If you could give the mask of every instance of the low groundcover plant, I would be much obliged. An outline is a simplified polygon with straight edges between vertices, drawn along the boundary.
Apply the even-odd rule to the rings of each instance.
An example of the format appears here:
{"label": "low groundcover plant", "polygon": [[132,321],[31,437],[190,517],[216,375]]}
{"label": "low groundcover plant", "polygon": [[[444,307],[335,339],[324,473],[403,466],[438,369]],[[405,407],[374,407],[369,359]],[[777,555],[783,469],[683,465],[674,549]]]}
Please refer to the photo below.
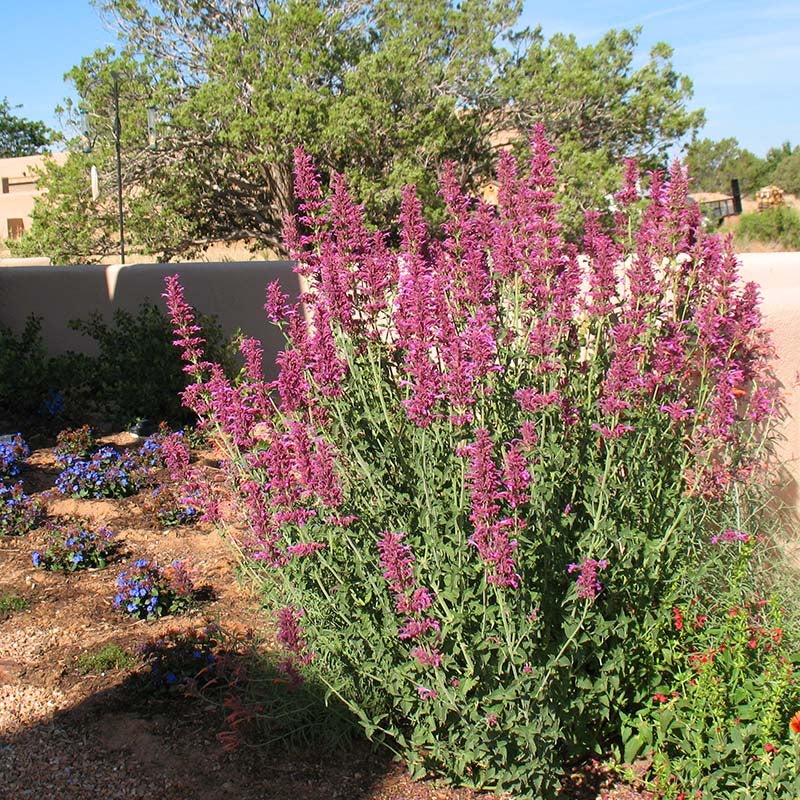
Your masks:
{"label": "low groundcover plant", "polygon": [[20,472],[20,465],[30,454],[30,449],[20,433],[18,433],[12,436],[4,437],[0,444],[0,480],[5,480],[17,476]]}
{"label": "low groundcover plant", "polygon": [[184,562],[176,560],[166,567],[148,559],[139,559],[131,567],[119,574],[117,581],[117,592],[113,602],[115,607],[130,616],[141,619],[154,619],[169,614],[181,613],[191,605],[195,588]]}
{"label": "low groundcover plant", "polygon": [[105,446],[85,458],[69,455],[61,456],[60,461],[64,467],[56,480],[56,487],[61,493],[76,498],[115,498],[126,497],[139,491],[145,479],[144,471],[138,460],[112,446]]}
{"label": "low groundcover plant", "polygon": [[56,444],[54,451],[57,461],[61,463],[68,462],[71,456],[84,459],[89,458],[99,445],[93,429],[87,423],[77,428],[65,428],[57,434]]}
{"label": "low groundcover plant", "polygon": [[[707,532],[722,531],[746,505],[747,486],[767,475],[770,425],[778,411],[778,394],[754,284],[741,285],[730,245],[704,231],[681,167],[649,176],[649,199],[640,199],[636,166],[630,162],[612,214],[587,213],[581,253],[560,235],[549,146],[537,128],[527,170],[506,153],[498,166],[498,205],[494,208],[463,193],[450,169],[441,180],[448,215],[438,236],[428,229],[414,188],[405,190],[397,237],[369,229],[338,175],[326,197],[309,157],[298,150],[294,172],[299,214],[287,227],[287,243],[309,288],[293,307],[275,282],[267,288],[265,311],[287,337],[275,382],[263,380],[259,342],[243,339],[244,375],[234,384],[203,354],[203,341],[176,277],[168,279],[165,295],[192,383],[183,397],[225,456],[228,498],[208,492],[207,516],[220,516],[261,585],[285,654],[282,669],[292,684],[311,677],[348,706],[367,732],[403,757],[414,775],[435,774],[457,783],[529,797],[553,797],[566,765],[576,758],[625,748],[632,717],[648,706],[673,669],[663,655],[681,644],[671,610],[685,600],[685,586],[702,592],[701,569],[712,545]],[[783,694],[786,713],[798,694]]]}
{"label": "low groundcover plant", "polygon": [[22,535],[36,527],[42,522],[46,515],[45,509],[39,500],[26,494],[22,481],[9,486],[0,481],[0,535]]}
{"label": "low groundcover plant", "polygon": [[115,534],[108,528],[103,526],[93,530],[84,524],[75,520],[49,523],[46,547],[33,551],[31,556],[34,567],[52,571],[74,571],[88,569],[100,569],[105,567],[116,545],[112,540]]}

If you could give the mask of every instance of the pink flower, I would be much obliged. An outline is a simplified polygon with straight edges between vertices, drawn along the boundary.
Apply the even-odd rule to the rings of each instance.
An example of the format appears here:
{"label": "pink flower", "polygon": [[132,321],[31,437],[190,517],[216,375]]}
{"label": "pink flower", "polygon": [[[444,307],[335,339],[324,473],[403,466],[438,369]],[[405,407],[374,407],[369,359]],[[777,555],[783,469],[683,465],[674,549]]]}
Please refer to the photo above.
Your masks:
{"label": "pink flower", "polygon": [[424,700],[435,699],[438,697],[438,691],[425,687],[421,685],[417,685],[417,692],[420,698]]}
{"label": "pink flower", "polygon": [[749,534],[740,530],[728,529],[722,532],[723,533],[712,536],[710,540],[712,544],[725,543],[730,543],[738,541],[745,543],[749,542],[751,538]]}
{"label": "pink flower", "polygon": [[289,555],[299,557],[304,557],[315,553],[327,547],[326,543],[314,542],[303,542],[287,546],[286,550]]}
{"label": "pink flower", "polygon": [[411,651],[410,655],[422,666],[438,668],[441,664],[441,653],[435,648],[430,649],[418,646]]}
{"label": "pink flower", "polygon": [[266,292],[264,308],[266,314],[269,320],[275,324],[279,324],[286,320],[289,314],[290,310],[288,303],[289,296],[282,291],[280,281],[276,279],[268,284]]}
{"label": "pink flower", "polygon": [[602,589],[602,585],[597,576],[598,570],[605,570],[608,565],[607,559],[597,560],[590,558],[584,558],[580,565],[573,563],[568,565],[567,569],[567,573],[580,572],[577,579],[578,597],[584,599],[593,599],[599,594]]}
{"label": "pink flower", "polygon": [[301,663],[308,663],[315,655],[306,652],[307,644],[304,638],[304,631],[299,622],[305,612],[290,605],[280,609],[276,615],[277,626],[276,637],[286,650],[299,657]]}
{"label": "pink flower", "polygon": [[420,619],[407,619],[398,634],[400,639],[409,639],[414,640],[431,631],[440,632],[440,623],[433,618],[427,617]]}

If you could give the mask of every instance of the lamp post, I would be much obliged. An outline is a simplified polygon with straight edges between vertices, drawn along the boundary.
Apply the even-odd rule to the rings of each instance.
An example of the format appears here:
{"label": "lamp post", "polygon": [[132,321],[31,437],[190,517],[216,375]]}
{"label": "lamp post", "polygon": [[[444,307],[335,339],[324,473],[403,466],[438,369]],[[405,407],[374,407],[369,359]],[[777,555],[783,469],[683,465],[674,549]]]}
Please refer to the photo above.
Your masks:
{"label": "lamp post", "polygon": [[[121,126],[119,104],[119,74],[115,71],[111,73],[113,81],[112,95],[114,116],[113,125],[113,131],[115,150],[117,185],[117,199],[120,258],[121,264],[125,265],[125,246],[122,169],[121,158]],[[156,131],[157,113],[155,107],[148,107],[147,112],[148,134],[148,145],[150,149],[155,149],[156,143]],[[90,152],[92,147],[89,135],[88,114],[84,110],[80,115],[82,133],[85,141],[84,152]]]}
{"label": "lamp post", "polygon": [[125,264],[124,216],[123,211],[122,185],[121,162],[121,125],[119,113],[119,94],[118,73],[112,72],[113,82],[114,124],[115,153],[116,157],[117,187],[118,213],[118,221],[120,245],[120,251],[121,265]]}

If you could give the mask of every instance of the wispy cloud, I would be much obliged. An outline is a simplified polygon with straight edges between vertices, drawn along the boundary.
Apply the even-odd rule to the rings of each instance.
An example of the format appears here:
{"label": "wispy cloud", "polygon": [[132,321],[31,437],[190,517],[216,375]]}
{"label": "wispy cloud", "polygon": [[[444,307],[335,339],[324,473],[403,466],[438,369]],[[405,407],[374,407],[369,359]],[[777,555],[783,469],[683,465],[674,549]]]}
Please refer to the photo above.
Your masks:
{"label": "wispy cloud", "polygon": [[681,54],[681,67],[693,77],[696,85],[704,83],[710,86],[756,86],[766,84],[776,87],[800,87],[800,71],[796,68],[800,60],[800,31],[785,29],[776,31],[713,38],[693,43],[691,50]]}
{"label": "wispy cloud", "polygon": [[655,9],[649,12],[627,20],[612,24],[611,27],[618,28],[620,27],[625,28],[636,26],[653,19],[695,9],[719,0],[696,0],[693,2],[688,2],[677,4],[664,8]]}

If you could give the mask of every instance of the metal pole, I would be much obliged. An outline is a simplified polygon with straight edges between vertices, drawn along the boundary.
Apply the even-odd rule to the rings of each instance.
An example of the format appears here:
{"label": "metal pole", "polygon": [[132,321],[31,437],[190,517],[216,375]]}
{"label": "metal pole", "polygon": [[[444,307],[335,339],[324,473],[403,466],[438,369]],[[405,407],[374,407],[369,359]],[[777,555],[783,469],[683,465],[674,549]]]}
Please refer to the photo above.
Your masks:
{"label": "metal pole", "polygon": [[115,71],[113,74],[113,95],[115,119],[114,120],[114,128],[116,159],[118,212],[120,247],[120,251],[121,265],[125,264],[124,218],[123,211],[121,161],[121,125],[119,111],[119,98],[118,75]]}

